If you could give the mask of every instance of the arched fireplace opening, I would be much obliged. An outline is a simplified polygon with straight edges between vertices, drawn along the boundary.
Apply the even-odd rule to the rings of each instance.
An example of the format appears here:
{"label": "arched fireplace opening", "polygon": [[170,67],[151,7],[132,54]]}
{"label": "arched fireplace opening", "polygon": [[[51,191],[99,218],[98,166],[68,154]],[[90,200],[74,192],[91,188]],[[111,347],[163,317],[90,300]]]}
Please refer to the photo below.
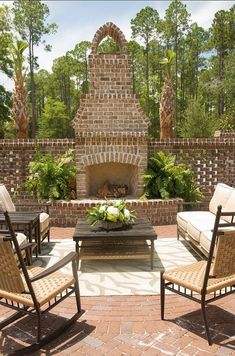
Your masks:
{"label": "arched fireplace opening", "polygon": [[128,198],[137,196],[137,187],[138,167],[134,165],[123,163],[117,163],[111,162],[109,163],[104,163],[92,165],[86,167],[86,182],[87,196],[90,197],[105,198],[103,197],[112,198],[128,197]]}

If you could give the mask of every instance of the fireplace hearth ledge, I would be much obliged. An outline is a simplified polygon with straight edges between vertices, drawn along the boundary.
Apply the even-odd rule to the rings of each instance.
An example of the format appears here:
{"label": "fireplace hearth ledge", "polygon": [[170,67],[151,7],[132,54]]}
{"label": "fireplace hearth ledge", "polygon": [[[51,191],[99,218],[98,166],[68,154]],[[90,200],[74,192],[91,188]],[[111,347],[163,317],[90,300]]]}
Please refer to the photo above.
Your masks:
{"label": "fireplace hearth ledge", "polygon": [[[166,200],[158,199],[145,200],[137,199],[125,199],[128,208],[135,211],[136,217],[146,218],[150,220],[153,225],[161,225],[176,224],[176,214],[177,214],[179,205],[182,204],[183,200],[179,198]],[[76,223],[78,219],[85,219],[86,217],[87,210],[96,205],[100,203],[101,205],[106,199],[92,199],[86,198],[84,199],[80,199],[68,201],[54,201],[51,203],[50,210],[51,226],[70,227],[75,227]],[[117,199],[111,199],[114,200],[119,200]]]}

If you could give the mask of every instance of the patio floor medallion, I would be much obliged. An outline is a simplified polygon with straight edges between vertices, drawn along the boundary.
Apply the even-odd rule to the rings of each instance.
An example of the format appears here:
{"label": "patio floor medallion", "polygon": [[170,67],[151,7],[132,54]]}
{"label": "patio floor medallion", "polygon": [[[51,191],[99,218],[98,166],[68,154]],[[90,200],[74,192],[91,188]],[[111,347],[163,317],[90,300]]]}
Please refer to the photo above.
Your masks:
{"label": "patio floor medallion", "polygon": [[[152,295],[160,293],[160,270],[167,269],[194,262],[197,257],[184,240],[179,241],[175,238],[163,238],[155,241],[154,269],[150,271],[150,264],[149,260],[93,260],[86,260],[81,262],[80,270],[78,271],[81,296],[127,295]],[[75,245],[73,241],[69,240],[55,240],[52,242],[42,244],[42,253],[38,260],[33,261],[35,265],[40,265],[44,267],[48,267],[60,260],[71,251],[74,251]],[[67,266],[61,270],[65,273],[71,273],[71,269]]]}

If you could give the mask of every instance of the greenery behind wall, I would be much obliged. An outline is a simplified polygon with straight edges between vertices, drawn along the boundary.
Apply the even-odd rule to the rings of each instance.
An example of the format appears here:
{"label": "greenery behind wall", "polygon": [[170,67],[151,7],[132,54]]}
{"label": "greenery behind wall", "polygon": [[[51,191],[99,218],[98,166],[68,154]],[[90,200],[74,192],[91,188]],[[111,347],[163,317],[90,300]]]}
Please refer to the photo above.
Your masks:
{"label": "greenery behind wall", "polygon": [[[235,48],[235,5],[231,6],[231,10],[221,10],[215,14],[211,27],[207,30],[192,22],[186,5],[179,0],[173,0],[166,11],[164,17],[160,17],[158,11],[149,6],[141,10],[131,21],[132,39],[128,44],[132,65],[132,81],[133,93],[140,94],[141,105],[151,120],[150,135],[154,137],[159,137],[159,104],[164,79],[163,74],[162,58],[168,49],[172,49],[175,53],[173,76],[174,91],[176,96],[176,121],[174,122],[175,136],[182,137],[207,137],[213,134],[215,129],[235,129]],[[27,87],[29,95],[30,123],[30,137],[72,137],[74,133],[69,125],[79,107],[79,102],[81,95],[87,92],[89,87],[87,65],[87,54],[92,44],[85,39],[63,55],[55,59],[51,73],[39,67],[34,53],[37,46],[42,42],[45,34],[52,36],[57,28],[57,24],[47,24],[47,19],[49,12],[47,5],[37,0],[30,2],[22,0],[15,0],[11,9],[4,5],[0,5],[0,70],[11,78],[13,74],[13,64],[10,59],[10,51],[14,30],[28,45],[28,66]],[[0,84],[0,137],[14,137],[14,133],[11,116],[11,94]],[[118,48],[112,39],[106,38],[99,46],[99,52],[116,52]],[[50,46],[46,45],[46,50],[50,50]]]}

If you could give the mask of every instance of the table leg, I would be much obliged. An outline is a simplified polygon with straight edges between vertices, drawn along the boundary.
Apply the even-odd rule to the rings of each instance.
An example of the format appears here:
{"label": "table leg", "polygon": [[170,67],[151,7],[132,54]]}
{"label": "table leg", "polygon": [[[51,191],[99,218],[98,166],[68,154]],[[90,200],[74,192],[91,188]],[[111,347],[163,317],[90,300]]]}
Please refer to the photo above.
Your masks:
{"label": "table leg", "polygon": [[76,261],[77,267],[78,270],[79,268],[79,243],[80,242],[76,241],[75,247],[77,255]]}
{"label": "table leg", "polygon": [[152,238],[151,243],[151,270],[153,270],[153,266],[154,254],[154,241]]}

